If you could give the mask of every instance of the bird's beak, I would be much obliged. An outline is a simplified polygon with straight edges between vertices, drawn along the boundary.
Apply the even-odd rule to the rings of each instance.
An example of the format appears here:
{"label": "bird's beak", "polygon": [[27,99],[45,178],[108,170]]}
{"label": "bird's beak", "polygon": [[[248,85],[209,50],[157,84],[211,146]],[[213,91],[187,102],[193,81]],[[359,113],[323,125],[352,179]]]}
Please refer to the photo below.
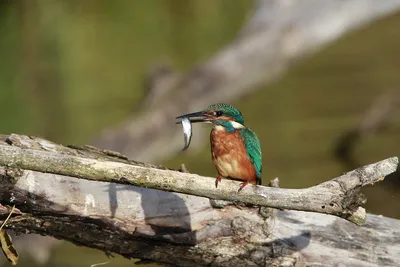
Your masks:
{"label": "bird's beak", "polygon": [[[199,111],[201,112],[196,112],[183,115],[176,117],[176,119],[181,119],[185,118],[185,117],[190,119],[191,123],[206,122],[211,121],[213,118],[213,116],[203,111]],[[175,123],[180,125],[181,121],[179,121]]]}

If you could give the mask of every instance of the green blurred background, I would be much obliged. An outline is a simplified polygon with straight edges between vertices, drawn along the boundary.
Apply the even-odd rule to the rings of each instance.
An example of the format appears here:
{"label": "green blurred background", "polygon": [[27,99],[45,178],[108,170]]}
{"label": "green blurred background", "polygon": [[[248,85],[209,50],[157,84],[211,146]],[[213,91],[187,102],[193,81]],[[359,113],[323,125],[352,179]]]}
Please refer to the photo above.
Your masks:
{"label": "green blurred background", "polygon": [[[39,136],[61,143],[91,143],[102,129],[116,125],[133,112],[144,96],[144,79],[149,67],[158,62],[169,62],[178,69],[185,71],[208,58],[231,41],[251,13],[252,1],[242,0],[198,0],[125,0],[118,1],[96,0],[76,0],[0,1],[0,129],[2,134],[17,133]],[[376,22],[335,42],[316,54],[295,64],[283,77],[234,103],[244,114],[247,123],[259,136],[263,147],[264,183],[275,177],[280,177],[282,187],[306,187],[336,176],[351,169],[334,156],[334,147],[339,137],[359,123],[365,112],[377,98],[389,90],[398,91],[400,62],[400,14]],[[389,126],[373,135],[361,138],[353,155],[360,165],[374,162],[392,156],[399,155],[400,116],[393,116]],[[397,204],[400,198],[400,178],[395,176],[378,185],[364,190],[368,197],[367,211],[400,219],[400,209]],[[65,243],[55,249],[47,266],[87,266],[108,260],[102,252]],[[204,175],[216,176],[207,145],[200,153],[184,153],[165,160],[164,165],[175,168],[184,162],[191,171]],[[107,266],[131,266],[132,262],[116,256]],[[28,257],[22,257],[20,266],[35,266]]]}

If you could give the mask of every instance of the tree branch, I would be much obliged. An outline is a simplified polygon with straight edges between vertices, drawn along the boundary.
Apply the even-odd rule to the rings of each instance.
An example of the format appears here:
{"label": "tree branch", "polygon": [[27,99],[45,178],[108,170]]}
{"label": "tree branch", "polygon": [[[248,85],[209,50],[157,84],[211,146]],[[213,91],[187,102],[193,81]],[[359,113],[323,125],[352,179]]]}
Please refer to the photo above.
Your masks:
{"label": "tree branch", "polygon": [[[150,165],[128,161],[120,154],[87,146],[79,148],[65,147],[42,139],[20,135],[12,135],[3,137],[4,142],[0,142],[0,218],[5,219],[9,213],[5,205],[16,205],[15,212],[6,227],[20,233],[37,233],[51,236],[78,244],[120,254],[126,257],[133,257],[175,264],[181,266],[303,266],[307,263],[321,263],[333,265],[346,261],[353,266],[363,266],[367,263],[379,266],[396,265],[400,254],[395,245],[400,234],[400,221],[369,215],[365,227],[359,227],[344,220],[322,214],[287,211],[272,212],[268,209],[262,209],[252,206],[225,205],[221,208],[214,208],[208,198],[156,190],[144,186],[152,186],[169,190],[186,190],[190,193],[224,199],[284,208],[313,209],[313,200],[318,204],[314,207],[320,212],[330,212],[340,216],[354,214],[360,201],[355,188],[378,181],[380,176],[388,174],[397,167],[397,158],[388,159],[356,170],[315,187],[294,190],[253,186],[237,194],[238,183],[224,180],[219,189],[213,187],[214,179],[170,170]],[[336,256],[346,254],[347,260]],[[362,255],[375,255],[366,258]],[[136,184],[144,187],[129,185]]]}
{"label": "tree branch", "polygon": [[250,185],[238,194],[239,182],[228,180],[224,180],[219,188],[215,188],[214,183],[215,178],[203,177],[195,174],[183,173],[176,171],[112,161],[108,161],[50,152],[40,151],[33,149],[28,149],[7,145],[0,145],[0,165],[15,168],[56,174],[98,181],[111,182],[182,193],[215,199],[245,202],[243,203],[276,208],[317,212],[330,214],[342,217],[358,224],[363,224],[365,220],[365,212],[358,207],[366,201],[359,197],[357,189],[366,185],[372,184],[381,180],[387,175],[396,171],[398,163],[398,157],[390,158],[377,163],[365,166],[345,174],[330,181],[305,189],[285,189]]}

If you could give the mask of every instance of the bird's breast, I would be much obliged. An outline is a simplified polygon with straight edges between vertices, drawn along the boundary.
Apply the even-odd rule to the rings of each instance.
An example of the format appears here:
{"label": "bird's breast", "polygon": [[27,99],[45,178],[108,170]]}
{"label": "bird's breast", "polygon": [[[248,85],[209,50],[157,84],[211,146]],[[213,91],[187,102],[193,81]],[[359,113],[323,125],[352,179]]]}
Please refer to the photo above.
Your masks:
{"label": "bird's breast", "polygon": [[256,176],[254,167],[248,157],[246,149],[243,140],[238,131],[235,131],[231,133],[227,132],[223,128],[213,127],[210,135],[212,158],[218,172],[221,176],[242,180],[253,180]]}

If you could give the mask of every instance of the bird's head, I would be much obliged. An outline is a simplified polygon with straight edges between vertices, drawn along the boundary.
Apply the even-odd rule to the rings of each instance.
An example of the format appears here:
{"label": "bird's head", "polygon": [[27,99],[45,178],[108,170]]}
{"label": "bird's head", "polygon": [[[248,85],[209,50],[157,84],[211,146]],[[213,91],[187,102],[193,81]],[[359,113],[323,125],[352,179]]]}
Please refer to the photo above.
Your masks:
{"label": "bird's head", "polygon": [[219,125],[231,130],[245,127],[244,126],[244,121],[243,117],[241,113],[238,109],[231,105],[227,104],[220,103],[218,104],[214,104],[209,106],[209,107],[202,111],[187,114],[177,117],[179,119],[186,117],[190,118],[191,122],[194,123],[200,122],[211,123],[215,125]]}

